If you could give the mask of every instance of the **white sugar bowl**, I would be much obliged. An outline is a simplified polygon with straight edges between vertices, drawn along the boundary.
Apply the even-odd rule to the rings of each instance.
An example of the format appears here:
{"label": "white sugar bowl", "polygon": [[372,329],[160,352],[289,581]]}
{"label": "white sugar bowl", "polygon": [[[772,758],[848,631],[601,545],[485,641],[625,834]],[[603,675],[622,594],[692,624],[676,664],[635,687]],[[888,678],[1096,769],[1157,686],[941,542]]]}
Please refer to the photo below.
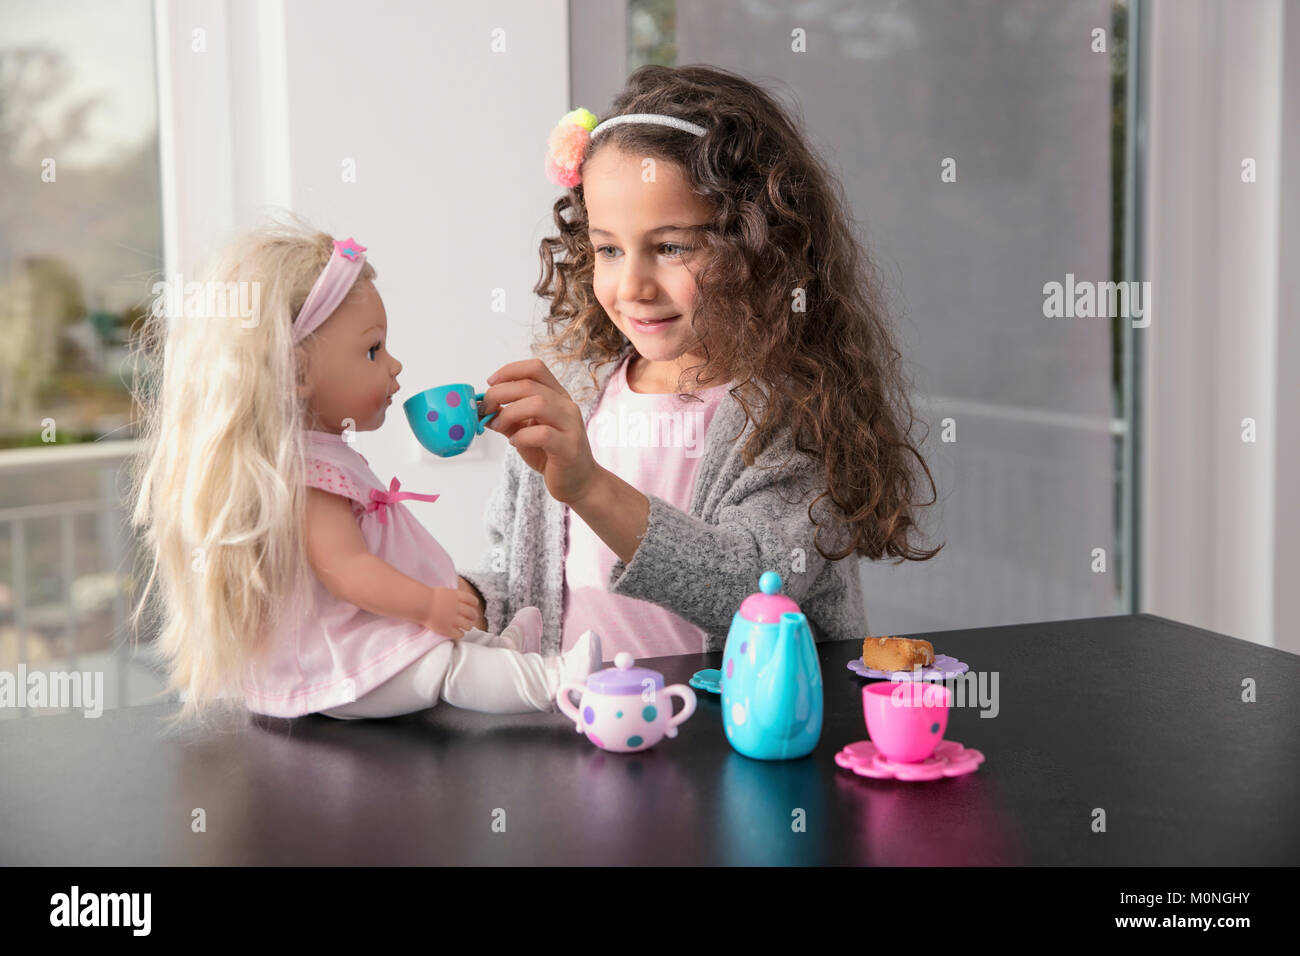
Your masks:
{"label": "white sugar bowl", "polygon": [[[663,675],[651,669],[634,666],[634,659],[628,652],[616,654],[614,666],[591,674],[585,682],[564,682],[556,693],[559,710],[575,722],[575,731],[584,733],[593,744],[607,751],[629,753],[649,749],[665,737],[675,737],[679,726],[695,712],[697,701],[694,693],[687,685],[679,684],[665,687]],[[680,696],[684,706],[675,716],[672,712],[672,695]],[[574,707],[570,694],[576,691],[582,695]]]}

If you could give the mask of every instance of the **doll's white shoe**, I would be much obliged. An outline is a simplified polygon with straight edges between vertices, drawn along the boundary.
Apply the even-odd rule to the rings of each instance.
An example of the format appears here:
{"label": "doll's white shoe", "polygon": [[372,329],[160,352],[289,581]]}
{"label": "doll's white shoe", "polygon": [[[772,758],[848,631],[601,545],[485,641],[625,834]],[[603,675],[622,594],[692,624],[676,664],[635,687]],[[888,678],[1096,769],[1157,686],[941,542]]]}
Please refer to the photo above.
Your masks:
{"label": "doll's white shoe", "polygon": [[600,669],[603,662],[601,639],[597,633],[589,629],[581,635],[572,648],[561,656],[563,662],[562,673],[564,680],[582,682],[592,673]]}
{"label": "doll's white shoe", "polygon": [[601,639],[597,633],[589,629],[583,633],[569,650],[558,656],[552,656],[546,659],[547,669],[551,682],[552,710],[558,710],[555,700],[561,684],[571,682],[584,683],[590,674],[600,669],[603,661]]}
{"label": "doll's white shoe", "polygon": [[498,637],[506,642],[497,646],[507,646],[517,651],[528,646],[539,647],[542,628],[542,614],[538,608],[530,606],[521,609],[514,616]]}

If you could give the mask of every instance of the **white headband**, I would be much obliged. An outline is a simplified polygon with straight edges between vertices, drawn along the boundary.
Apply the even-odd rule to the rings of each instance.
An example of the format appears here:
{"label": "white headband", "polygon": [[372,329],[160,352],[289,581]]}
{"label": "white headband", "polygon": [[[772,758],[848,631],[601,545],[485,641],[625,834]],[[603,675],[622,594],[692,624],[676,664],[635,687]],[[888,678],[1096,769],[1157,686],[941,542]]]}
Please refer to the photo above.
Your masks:
{"label": "white headband", "polygon": [[610,127],[627,123],[645,123],[670,127],[699,136],[704,135],[706,131],[704,127],[676,117],[657,114],[649,114],[639,113],[619,115],[606,119],[594,128],[590,135],[593,140],[600,132]]}
{"label": "white headband", "polygon": [[643,113],[617,115],[598,123],[594,114],[582,107],[564,115],[548,137],[544,168],[549,181],[566,188],[576,187],[582,180],[581,168],[592,140],[606,129],[622,124],[639,123],[664,126],[690,133],[698,137],[704,136],[707,131],[704,127],[677,117]]}

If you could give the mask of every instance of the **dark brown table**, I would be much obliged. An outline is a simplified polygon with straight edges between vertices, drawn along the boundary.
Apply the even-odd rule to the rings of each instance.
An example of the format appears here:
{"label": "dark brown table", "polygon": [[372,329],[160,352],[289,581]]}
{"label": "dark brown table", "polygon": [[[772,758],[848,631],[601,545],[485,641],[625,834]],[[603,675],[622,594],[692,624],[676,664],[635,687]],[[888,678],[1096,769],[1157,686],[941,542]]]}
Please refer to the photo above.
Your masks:
{"label": "dark brown table", "polygon": [[[845,668],[859,644],[820,644],[827,714],[820,744],[810,757],[788,762],[753,761],[731,750],[723,735],[718,697],[706,694],[678,737],[639,755],[612,755],[592,747],[561,714],[486,716],[446,706],[391,720],[342,722],[316,716],[291,721],[260,718],[238,732],[165,735],[161,720],[174,704],[0,722],[0,864],[852,864],[1291,865],[1300,861],[1300,657],[1146,614],[963,630],[923,636],[978,671],[998,673],[998,715],[982,718],[977,705],[951,711],[947,737],[984,752],[987,762],[973,775],[926,783],[870,780],[836,767],[832,755],[845,744],[865,738],[859,679]],[[720,653],[646,660],[672,684],[720,663]],[[1255,703],[1241,701],[1246,678],[1255,681]],[[1093,832],[1097,808],[1105,812],[1105,832]],[[192,822],[201,808],[207,830],[194,833]]]}

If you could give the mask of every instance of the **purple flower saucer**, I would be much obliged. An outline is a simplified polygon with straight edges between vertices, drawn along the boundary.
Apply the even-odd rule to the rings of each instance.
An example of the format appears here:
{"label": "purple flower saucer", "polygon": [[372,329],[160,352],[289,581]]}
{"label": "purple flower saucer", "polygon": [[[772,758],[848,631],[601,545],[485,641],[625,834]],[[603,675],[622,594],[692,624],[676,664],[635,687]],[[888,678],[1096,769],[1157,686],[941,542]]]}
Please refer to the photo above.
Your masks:
{"label": "purple flower saucer", "polygon": [[[954,678],[969,670],[969,665],[947,655],[936,655],[934,665],[921,669],[920,680],[945,680]],[[866,667],[859,656],[848,663],[848,668],[859,676],[872,679],[897,681],[914,679],[913,670],[883,671]]]}

